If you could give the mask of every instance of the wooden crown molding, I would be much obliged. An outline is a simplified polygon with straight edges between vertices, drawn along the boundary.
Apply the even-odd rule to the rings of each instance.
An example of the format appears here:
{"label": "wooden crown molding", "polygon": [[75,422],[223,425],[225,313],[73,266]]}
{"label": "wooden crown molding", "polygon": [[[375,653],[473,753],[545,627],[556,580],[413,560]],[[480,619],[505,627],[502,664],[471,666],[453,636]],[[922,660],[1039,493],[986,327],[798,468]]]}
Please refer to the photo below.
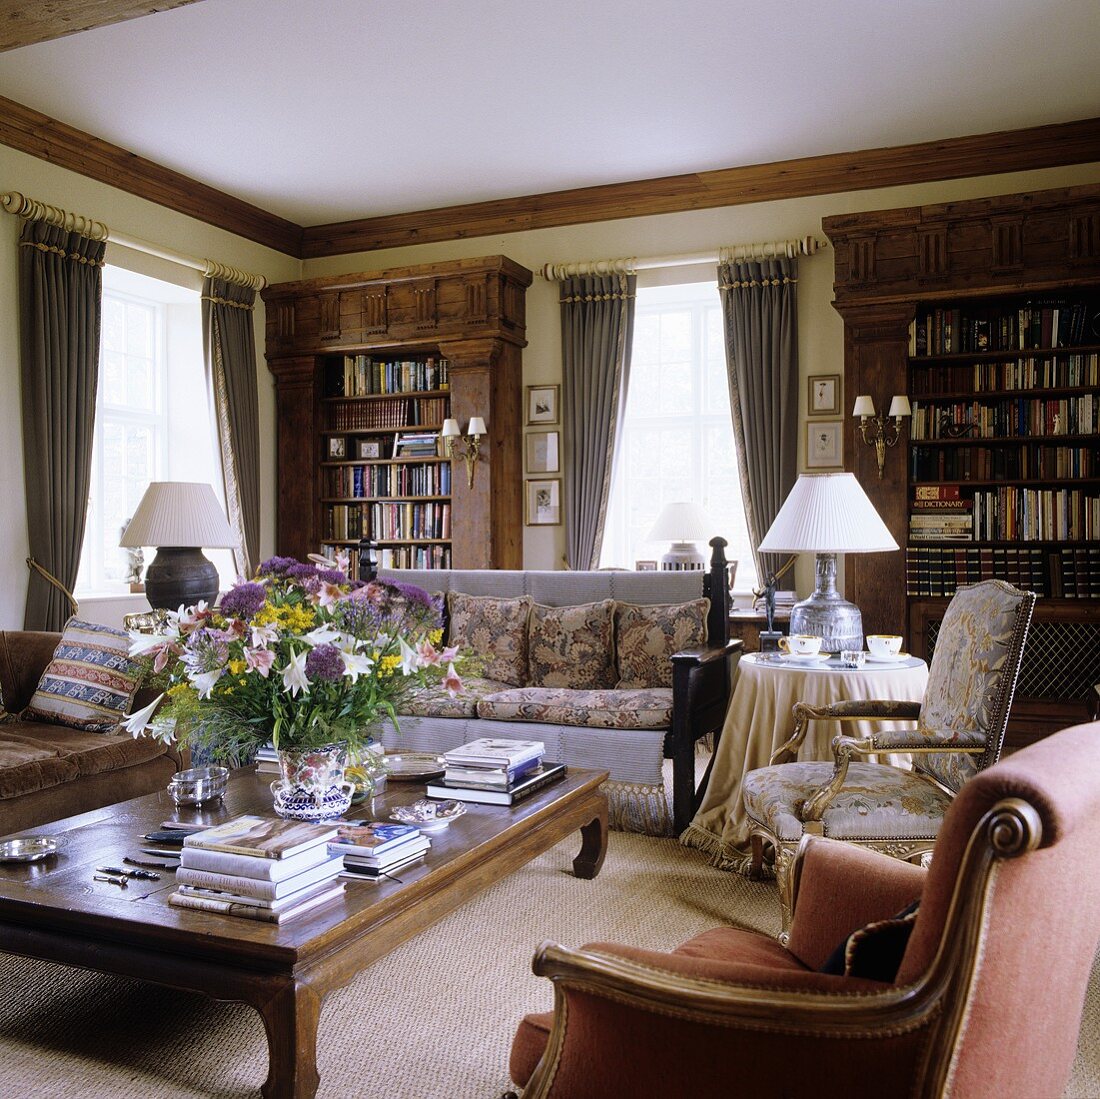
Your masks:
{"label": "wooden crown molding", "polygon": [[0,97],[0,142],[83,175],[115,187],[292,256],[300,257],[302,227],[242,200],[6,98]]}
{"label": "wooden crown molding", "polygon": [[197,0],[159,0],[155,3],[137,0],[27,0],[24,2],[6,6],[0,26],[0,52],[55,39],[72,34],[186,5]]}
{"label": "wooden crown molding", "polygon": [[893,147],[857,151],[463,205],[307,227],[303,235],[302,257],[311,258],[535,229],[899,185],[1083,163],[1100,159],[1100,117],[1078,121]]}

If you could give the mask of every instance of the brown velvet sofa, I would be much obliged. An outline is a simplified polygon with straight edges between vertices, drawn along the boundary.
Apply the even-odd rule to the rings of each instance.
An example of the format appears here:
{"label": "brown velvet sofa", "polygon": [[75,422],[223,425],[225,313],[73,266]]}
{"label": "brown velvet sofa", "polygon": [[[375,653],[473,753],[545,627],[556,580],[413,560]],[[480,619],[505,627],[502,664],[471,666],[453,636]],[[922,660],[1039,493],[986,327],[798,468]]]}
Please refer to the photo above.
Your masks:
{"label": "brown velvet sofa", "polygon": [[[179,753],[150,738],[93,733],[58,725],[22,720],[17,716],[28,705],[62,635],[56,633],[0,631],[0,689],[8,716],[0,725],[0,835],[25,830],[55,819],[95,809],[163,788],[181,764]],[[151,691],[139,690],[134,702],[135,709],[147,704],[155,697]]]}

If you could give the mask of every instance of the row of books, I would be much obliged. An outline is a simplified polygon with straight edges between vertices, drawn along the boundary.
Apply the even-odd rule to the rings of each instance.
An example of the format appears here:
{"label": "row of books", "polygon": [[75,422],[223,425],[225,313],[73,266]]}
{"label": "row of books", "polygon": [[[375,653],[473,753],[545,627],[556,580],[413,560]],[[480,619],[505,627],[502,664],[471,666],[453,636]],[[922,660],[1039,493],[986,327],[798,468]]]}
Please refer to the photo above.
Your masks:
{"label": "row of books", "polygon": [[1018,446],[976,446],[954,447],[916,446],[910,447],[910,478],[914,481],[942,480],[1049,479],[1093,477],[1100,473],[1100,458],[1094,445],[1060,446],[1036,443]]}
{"label": "row of books", "polygon": [[943,308],[939,307],[920,309],[910,328],[910,356],[918,356],[1006,350],[1042,349],[1079,346],[1089,343],[1091,338],[1087,323],[1092,311],[1085,300],[1051,299],[1035,299],[1017,307],[1009,306]]}
{"label": "row of books", "polygon": [[361,505],[336,504],[327,506],[324,510],[323,537],[327,539],[344,540],[358,540],[367,536],[369,529],[364,512],[365,508]]}
{"label": "row of books", "polygon": [[1032,540],[1089,541],[1100,538],[1100,497],[1078,489],[1040,489],[1002,486],[996,489],[975,491],[973,501],[973,531],[977,540]]}
{"label": "row of books", "polygon": [[392,458],[432,457],[443,457],[443,449],[440,431],[420,431],[422,432],[398,433],[394,435]]}
{"label": "row of books", "polygon": [[[376,502],[369,506],[371,536],[378,540],[402,540],[449,539],[451,535],[451,504],[443,502],[414,503],[410,501],[398,502]],[[352,504],[352,510],[366,511],[366,505],[358,509]]]}
{"label": "row of books", "polygon": [[442,779],[427,784],[426,792],[429,797],[507,806],[516,804],[564,777],[566,773],[565,765],[545,761],[545,743],[505,738],[481,738],[444,753],[445,769]]}
{"label": "row of books", "polygon": [[342,431],[349,430],[369,430],[375,428],[396,428],[420,424],[441,424],[446,417],[449,401],[446,397],[426,398],[394,398],[356,403],[336,404],[327,408],[328,430]]}
{"label": "row of books", "polygon": [[1051,548],[1041,547],[957,547],[911,546],[906,551],[906,595],[918,597],[951,597],[959,586],[998,577],[1042,597],[1065,598],[1100,598],[1100,546]]}
{"label": "row of books", "polygon": [[923,366],[912,371],[910,393],[918,395],[942,392],[1001,392],[1014,390],[1100,386],[1100,357],[1098,353],[1061,352],[1048,355],[1019,357],[1002,362],[980,362],[964,365]]}
{"label": "row of books", "polygon": [[328,370],[326,392],[328,396],[359,397],[380,394],[393,394],[445,390],[449,388],[449,360],[430,357],[423,360],[386,361],[374,359],[364,354],[343,356],[343,361]]}
{"label": "row of books", "polygon": [[391,569],[449,569],[451,565],[451,549],[449,545],[437,545],[385,547],[379,549],[377,553],[377,563],[380,568]]}
{"label": "row of books", "polygon": [[909,517],[909,541],[973,541],[974,537],[973,516],[964,508],[949,510],[945,509],[912,513]]}
{"label": "row of books", "polygon": [[958,432],[965,427],[971,429],[966,437],[983,438],[1014,437],[1038,435],[1094,434],[1100,427],[1100,393],[1068,398],[1049,399],[1037,398],[1004,398],[996,401],[982,400],[925,403],[913,400],[910,439],[916,441],[958,437]]}
{"label": "row of books", "polygon": [[392,496],[451,495],[451,467],[449,463],[422,463],[396,466],[386,465],[366,465],[344,466],[325,470],[324,487],[326,496],[362,498]]}

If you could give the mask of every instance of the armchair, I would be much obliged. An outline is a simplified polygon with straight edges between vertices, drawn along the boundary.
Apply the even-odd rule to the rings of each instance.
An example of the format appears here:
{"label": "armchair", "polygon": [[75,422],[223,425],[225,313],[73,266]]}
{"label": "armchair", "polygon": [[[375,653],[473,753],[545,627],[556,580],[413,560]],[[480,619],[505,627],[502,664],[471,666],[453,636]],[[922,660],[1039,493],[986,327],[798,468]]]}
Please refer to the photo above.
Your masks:
{"label": "armchair", "polygon": [[[765,767],[748,773],[743,782],[743,802],[751,827],[754,876],[761,874],[765,844],[773,851],[785,933],[791,906],[790,861],[803,834],[823,835],[856,843],[898,858],[913,859],[932,850],[946,810],[965,782],[999,758],[1036,596],[996,579],[959,589],[946,610],[932,661],[924,699],[920,703],[874,700],[852,701],[819,707],[795,705],[795,732]],[[849,721],[874,719],[917,722],[915,728],[885,731],[861,738],[839,736],[833,740],[834,763],[795,761],[811,720]],[[912,753],[913,770],[860,760],[871,755],[895,752]]]}
{"label": "armchair", "polygon": [[[819,1097],[935,1096],[953,1094],[982,1099],[1008,1095],[1061,1096],[1072,1066],[1084,997],[1100,930],[1100,722],[1060,732],[979,774],[962,789],[945,816],[935,860],[928,871],[872,851],[812,836],[803,837],[793,865],[793,922],[787,948],[766,936],[728,927],[709,930],[668,954],[597,942],[577,951],[545,943],[535,956],[534,971],[554,982],[554,1012],[526,1017],[512,1042],[511,1073],[526,1099],[628,1099],[812,1094]],[[915,898],[921,899],[915,923],[893,982],[829,975],[817,971],[837,941],[867,922],[887,917]]]}

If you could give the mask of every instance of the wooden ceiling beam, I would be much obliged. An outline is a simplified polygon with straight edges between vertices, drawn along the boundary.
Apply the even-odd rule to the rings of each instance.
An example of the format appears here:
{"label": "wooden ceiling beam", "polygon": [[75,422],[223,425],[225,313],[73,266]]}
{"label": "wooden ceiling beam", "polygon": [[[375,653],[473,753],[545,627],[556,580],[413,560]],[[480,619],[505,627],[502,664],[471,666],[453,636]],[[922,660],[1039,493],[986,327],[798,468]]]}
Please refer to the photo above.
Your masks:
{"label": "wooden ceiling beam", "polygon": [[198,0],[158,0],[154,3],[138,0],[5,0],[0,5],[0,52],[51,40],[72,34],[182,6]]}

